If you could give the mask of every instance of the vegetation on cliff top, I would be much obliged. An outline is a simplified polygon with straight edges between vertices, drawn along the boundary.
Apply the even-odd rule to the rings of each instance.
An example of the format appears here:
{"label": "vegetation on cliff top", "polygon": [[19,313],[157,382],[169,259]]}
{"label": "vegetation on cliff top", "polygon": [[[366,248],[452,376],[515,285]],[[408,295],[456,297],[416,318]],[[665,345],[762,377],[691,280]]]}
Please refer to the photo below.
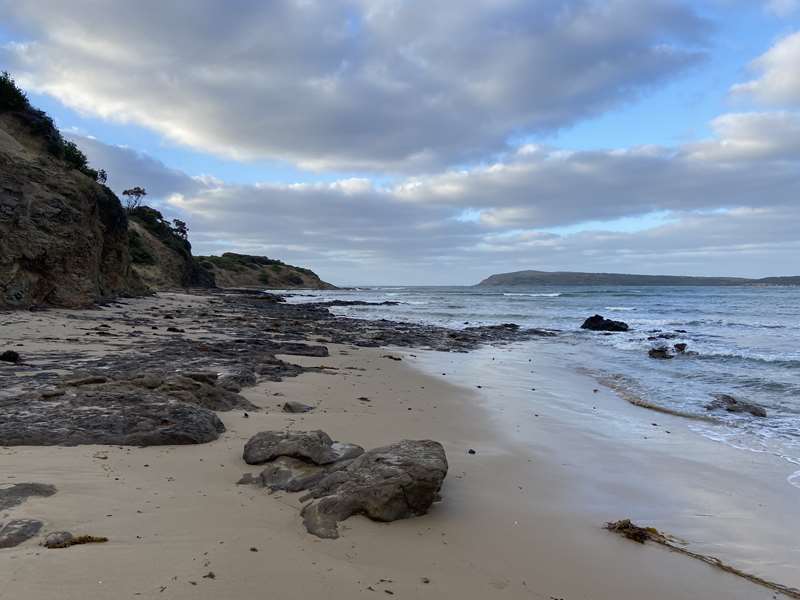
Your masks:
{"label": "vegetation on cliff top", "polygon": [[4,71],[0,75],[0,113],[14,112],[27,125],[31,132],[45,139],[48,152],[54,156],[63,160],[72,168],[78,170],[95,181],[104,184],[108,178],[104,170],[96,170],[90,167],[87,158],[75,143],[64,139],[52,120],[45,112],[32,107],[24,91],[19,88],[14,80],[8,72]]}

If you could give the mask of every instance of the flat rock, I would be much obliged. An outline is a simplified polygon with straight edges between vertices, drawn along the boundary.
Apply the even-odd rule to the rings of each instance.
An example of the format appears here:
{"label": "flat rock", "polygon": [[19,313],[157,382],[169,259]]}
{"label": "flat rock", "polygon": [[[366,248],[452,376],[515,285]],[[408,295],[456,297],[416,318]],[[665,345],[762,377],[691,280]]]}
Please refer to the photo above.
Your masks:
{"label": "flat rock", "polygon": [[296,401],[288,401],[284,403],[282,408],[283,412],[290,413],[304,413],[312,411],[316,407],[309,405]]}
{"label": "flat rock", "polygon": [[60,548],[69,544],[74,540],[74,536],[72,533],[64,531],[59,531],[57,532],[52,532],[46,536],[44,542],[43,540],[42,545],[48,548]]}
{"label": "flat rock", "polygon": [[625,332],[629,330],[629,326],[625,322],[608,319],[596,314],[594,316],[587,318],[581,326],[581,329],[586,329],[596,331]]}
{"label": "flat rock", "polygon": [[0,525],[0,548],[9,548],[14,547],[38,535],[43,525],[41,521],[30,519],[18,519],[9,521],[3,525]]}
{"label": "flat rock", "polygon": [[324,432],[320,430],[312,431],[267,431],[258,433],[249,439],[244,448],[243,457],[246,463],[255,465],[267,463],[279,457],[283,456],[296,458],[319,465],[324,465],[351,458],[361,455],[365,451],[358,445],[335,442]]}
{"label": "flat rock", "polygon": [[386,522],[425,514],[438,496],[449,466],[441,443],[429,440],[414,441],[405,440],[390,445],[368,451],[355,459],[343,468],[328,474],[315,484],[301,501],[312,499],[301,511],[304,524],[309,532],[323,538],[338,538],[338,523],[355,514],[363,514],[374,520]]}
{"label": "flat rock", "polygon": [[56,487],[50,484],[34,483],[14,483],[0,485],[0,510],[5,510],[21,504],[29,498],[34,496],[43,497],[49,497],[56,493]]}
{"label": "flat rock", "polygon": [[731,413],[748,413],[754,416],[762,418],[767,417],[767,411],[762,407],[754,403],[739,400],[732,396],[727,394],[715,394],[713,401],[706,405],[706,410],[716,410],[723,409]]}
{"label": "flat rock", "polygon": [[205,443],[216,439],[226,429],[214,412],[200,406],[179,402],[163,394],[143,389],[115,391],[106,390],[78,389],[57,398],[44,399],[38,396],[32,397],[9,398],[0,400],[0,445],[10,446],[23,445],[63,445],[102,444],[142,446]]}

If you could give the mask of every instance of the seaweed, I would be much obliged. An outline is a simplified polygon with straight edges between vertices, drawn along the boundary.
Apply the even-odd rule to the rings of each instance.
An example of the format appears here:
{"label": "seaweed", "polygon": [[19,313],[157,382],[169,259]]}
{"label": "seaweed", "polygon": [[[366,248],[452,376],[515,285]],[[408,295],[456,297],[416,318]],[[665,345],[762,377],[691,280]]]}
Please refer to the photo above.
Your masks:
{"label": "seaweed", "polygon": [[791,598],[800,599],[800,590],[770,581],[746,572],[725,563],[716,557],[693,552],[679,545],[677,540],[652,527],[642,527],[635,524],[628,518],[614,522],[607,522],[604,528],[640,544],[650,541],[664,546],[673,551],[701,561],[726,572],[733,574],[772,590],[777,591]]}

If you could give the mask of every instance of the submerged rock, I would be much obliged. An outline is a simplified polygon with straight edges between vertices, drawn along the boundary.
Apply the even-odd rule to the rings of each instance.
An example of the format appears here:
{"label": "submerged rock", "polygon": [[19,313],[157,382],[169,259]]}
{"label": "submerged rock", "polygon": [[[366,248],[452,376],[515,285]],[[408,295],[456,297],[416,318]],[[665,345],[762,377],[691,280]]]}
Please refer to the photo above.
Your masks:
{"label": "submerged rock", "polygon": [[629,330],[629,326],[624,322],[607,319],[600,315],[596,314],[594,316],[587,318],[581,326],[581,329],[586,329],[595,331],[625,332]]}
{"label": "submerged rock", "polygon": [[723,409],[731,413],[748,413],[754,416],[762,418],[767,417],[767,413],[764,408],[756,404],[739,400],[728,394],[715,394],[713,401],[706,405],[706,410],[716,410]]}
{"label": "submerged rock", "polygon": [[648,357],[655,359],[672,359],[673,355],[671,354],[669,349],[665,346],[658,346],[660,347],[651,348],[648,353]]}
{"label": "submerged rock", "polygon": [[393,444],[368,451],[351,462],[345,467],[328,474],[315,484],[301,501],[312,500],[301,512],[304,524],[309,532],[323,538],[338,538],[338,522],[356,514],[363,514],[374,520],[386,522],[425,514],[439,496],[439,492],[447,472],[448,465],[444,449],[440,443],[429,440],[414,441],[404,440]]}
{"label": "submerged rock", "polygon": [[10,521],[0,527],[0,548],[9,548],[14,547],[38,535],[43,525],[41,521],[30,519],[19,519]]}
{"label": "submerged rock", "polygon": [[685,353],[688,347],[689,346],[685,343],[677,343],[673,345],[673,347],[677,353],[681,353],[681,354]]}
{"label": "submerged rock", "polygon": [[10,350],[0,352],[0,361],[5,362],[14,363],[12,364],[17,364],[21,361],[21,357],[18,352]]}
{"label": "submerged rock", "polygon": [[117,391],[80,389],[56,398],[26,397],[0,400],[0,411],[3,415],[0,425],[0,446],[105,444],[142,446],[205,443],[216,439],[226,429],[215,413],[203,407],[176,401],[163,394],[142,389]]}
{"label": "submerged rock", "polygon": [[246,463],[254,465],[263,464],[282,456],[291,457],[309,461],[317,465],[324,465],[361,455],[365,451],[360,446],[335,442],[324,432],[320,430],[313,431],[267,431],[258,433],[249,439],[244,448],[243,457]]}

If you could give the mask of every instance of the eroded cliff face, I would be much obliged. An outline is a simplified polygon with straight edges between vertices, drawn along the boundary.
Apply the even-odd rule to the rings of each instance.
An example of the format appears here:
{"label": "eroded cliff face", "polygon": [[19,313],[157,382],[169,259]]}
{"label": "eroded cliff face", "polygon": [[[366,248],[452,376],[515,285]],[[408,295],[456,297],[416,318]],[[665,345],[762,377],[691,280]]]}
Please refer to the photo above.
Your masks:
{"label": "eroded cliff face", "polygon": [[120,295],[141,293],[145,289],[131,268],[128,247],[128,220],[118,198],[106,187],[97,183],[48,150],[50,132],[35,113],[10,111],[0,114],[0,308],[23,308],[41,304],[69,307],[83,306]]}

